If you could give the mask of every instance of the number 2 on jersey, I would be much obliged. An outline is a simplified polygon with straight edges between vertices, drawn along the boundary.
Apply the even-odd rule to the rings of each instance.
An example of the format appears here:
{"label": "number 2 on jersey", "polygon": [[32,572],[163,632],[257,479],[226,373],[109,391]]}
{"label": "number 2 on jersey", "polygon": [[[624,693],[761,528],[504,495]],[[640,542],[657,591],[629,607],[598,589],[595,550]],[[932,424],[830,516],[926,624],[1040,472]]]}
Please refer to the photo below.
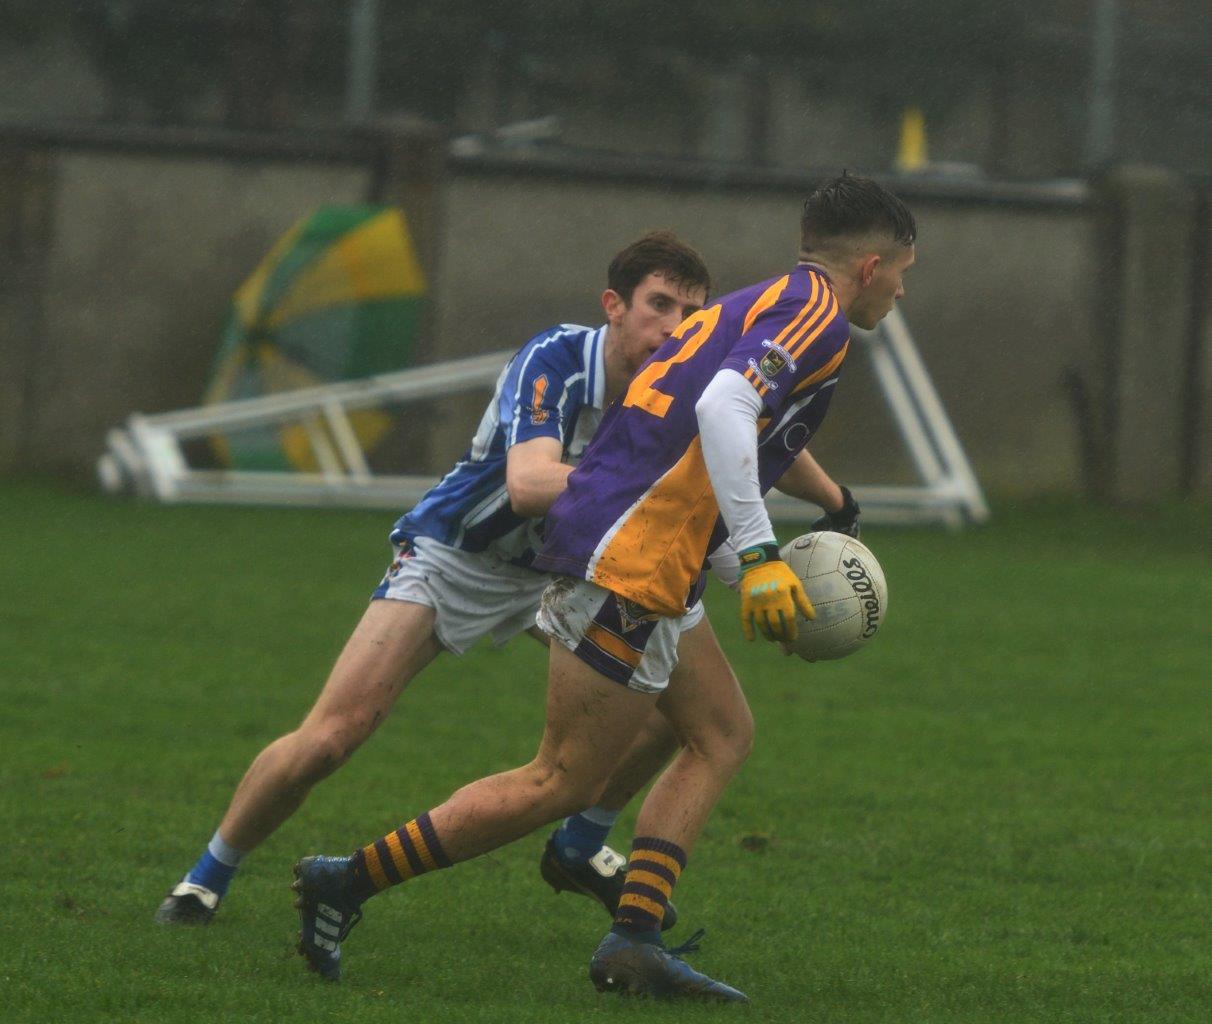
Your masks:
{"label": "number 2 on jersey", "polygon": [[665,376],[673,365],[690,359],[710,337],[719,319],[722,307],[717,303],[694,314],[682,323],[672,337],[682,340],[682,344],[672,356],[649,363],[634,379],[628,389],[623,402],[624,407],[637,407],[662,419],[667,413],[675,397],[659,390],[656,386]]}

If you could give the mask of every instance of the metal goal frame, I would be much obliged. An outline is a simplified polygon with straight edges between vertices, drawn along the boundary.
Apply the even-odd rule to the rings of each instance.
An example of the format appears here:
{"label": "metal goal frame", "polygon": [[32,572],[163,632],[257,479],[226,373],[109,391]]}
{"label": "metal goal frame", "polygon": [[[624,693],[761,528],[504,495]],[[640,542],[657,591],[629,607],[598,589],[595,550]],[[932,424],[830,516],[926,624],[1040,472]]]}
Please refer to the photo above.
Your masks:
{"label": "metal goal frame", "polygon": [[[431,476],[374,474],[349,419],[349,412],[491,388],[514,352],[497,352],[350,381],[159,414],[132,414],[124,427],[111,430],[96,468],[103,488],[110,493],[133,493],[168,503],[202,503],[385,508],[403,510],[416,502],[436,481]],[[867,523],[935,523],[954,528],[989,518],[985,497],[900,311],[894,308],[873,332],[854,331],[873,364],[875,375],[921,484],[855,486],[853,490]],[[181,442],[253,427],[281,427],[299,425],[306,432],[319,472],[297,472],[194,468],[188,464]],[[801,521],[808,515],[803,502],[773,492],[766,501],[773,520]]]}

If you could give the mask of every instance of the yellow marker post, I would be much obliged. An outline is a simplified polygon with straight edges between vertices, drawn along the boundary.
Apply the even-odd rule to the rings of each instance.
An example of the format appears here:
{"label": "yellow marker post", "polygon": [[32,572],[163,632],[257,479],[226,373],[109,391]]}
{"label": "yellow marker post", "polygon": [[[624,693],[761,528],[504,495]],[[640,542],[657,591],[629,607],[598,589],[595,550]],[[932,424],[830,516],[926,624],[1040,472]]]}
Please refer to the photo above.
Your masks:
{"label": "yellow marker post", "polygon": [[924,115],[919,107],[913,106],[905,109],[902,115],[900,136],[896,162],[896,170],[907,173],[917,172],[925,169],[929,162],[924,119]]}

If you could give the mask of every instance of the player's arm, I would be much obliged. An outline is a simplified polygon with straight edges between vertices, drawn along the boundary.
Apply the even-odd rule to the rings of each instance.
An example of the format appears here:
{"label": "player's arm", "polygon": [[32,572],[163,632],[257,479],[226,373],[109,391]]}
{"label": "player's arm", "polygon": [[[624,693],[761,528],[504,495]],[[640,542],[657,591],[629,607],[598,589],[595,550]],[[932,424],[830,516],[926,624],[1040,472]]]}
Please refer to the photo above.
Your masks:
{"label": "player's arm", "polygon": [[775,485],[778,490],[787,495],[819,505],[826,514],[812,524],[813,531],[833,531],[857,538],[860,533],[859,517],[860,509],[848,488],[838,485],[805,448]]}
{"label": "player's arm", "polygon": [[793,640],[797,632],[795,617],[797,609],[808,618],[816,616],[799,579],[780,558],[776,539],[762,497],[758,472],[757,423],[762,407],[761,399],[747,381],[733,369],[720,369],[695,405],[706,468],[732,544],[739,552],[742,627],[747,638],[754,639],[755,629],[768,639]]}
{"label": "player's arm", "polygon": [[523,518],[537,518],[546,514],[556,499],[566,488],[566,481],[572,467],[563,463],[563,427],[565,410],[572,407],[565,389],[567,382],[578,368],[572,356],[560,346],[539,346],[529,350],[520,366],[511,403],[503,405],[502,420],[510,423],[505,432],[506,458],[505,484],[512,511]]}
{"label": "player's arm", "polygon": [[774,485],[779,491],[792,497],[819,505],[826,512],[840,510],[845,501],[841,488],[825,471],[806,448],[799,454],[793,463]]}
{"label": "player's arm", "polygon": [[573,467],[562,463],[562,442],[555,437],[539,436],[511,445],[506,455],[506,487],[512,510],[519,516],[533,518],[545,515],[558,496],[565,490],[567,478]]}
{"label": "player's arm", "polygon": [[741,572],[739,553],[727,537],[721,544],[707,555],[707,566],[717,579],[732,590],[739,592]]}

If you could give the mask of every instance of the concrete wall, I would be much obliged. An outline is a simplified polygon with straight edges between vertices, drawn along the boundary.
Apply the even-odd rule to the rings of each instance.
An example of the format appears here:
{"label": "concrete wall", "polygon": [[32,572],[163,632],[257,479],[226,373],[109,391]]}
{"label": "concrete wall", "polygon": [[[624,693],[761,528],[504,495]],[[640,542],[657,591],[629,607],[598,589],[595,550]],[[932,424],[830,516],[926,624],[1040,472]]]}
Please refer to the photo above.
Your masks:
{"label": "concrete wall", "polygon": [[[421,362],[516,346],[557,320],[599,324],[606,263],[617,250],[646,229],[670,227],[703,251],[721,293],[785,271],[795,258],[802,188],[791,184],[668,174],[563,173],[454,160],[442,184],[408,145],[398,141],[383,149],[315,154],[227,155],[162,146],[120,151],[94,147],[0,147],[0,468],[62,469],[89,476],[107,431],[135,411],[153,412],[193,405],[201,394],[232,293],[284,230],[317,204],[381,197],[416,205],[409,212],[434,289],[436,316]],[[919,220],[918,264],[908,275],[903,310],[983,484],[1001,494],[1076,493],[1089,483],[1090,449],[1144,409],[1108,370],[1133,341],[1121,324],[1148,335],[1148,281],[1142,277],[1129,304],[1108,315],[1106,241],[1114,189],[1095,193],[1101,206],[1084,199],[1081,188],[1055,202],[1007,192],[998,202],[959,190],[902,182]],[[817,453],[841,479],[860,484],[912,481],[913,473],[864,359],[856,352],[817,445]],[[1189,477],[1211,494],[1212,313],[1168,318],[1168,351],[1182,350],[1169,335],[1191,326],[1187,363],[1188,392]],[[483,402],[470,398],[417,411],[406,429],[409,454],[437,473],[465,449]],[[1208,237],[1203,244],[1204,286],[1196,284],[1187,258],[1171,269],[1188,283],[1173,294],[1207,296]],[[1070,386],[1077,380],[1085,388],[1088,412],[1079,417]],[[1136,443],[1121,446],[1140,466],[1149,453]],[[1142,261],[1119,254],[1119,264],[1130,269]]]}
{"label": "concrete wall", "polygon": [[442,151],[431,134],[389,128],[378,134],[290,143],[257,137],[85,132],[54,137],[20,131],[0,140],[0,465],[90,475],[109,428],[122,424],[133,411],[158,412],[199,404],[233,294],[272,246],[300,218],[322,204],[382,201],[404,205],[424,266],[434,270],[438,201],[432,155]]}
{"label": "concrete wall", "polygon": [[[1061,380],[1067,366],[1080,363],[1092,347],[1091,296],[1093,269],[1090,214],[1068,209],[983,208],[919,200],[912,203],[919,220],[918,262],[907,278],[903,308],[924,357],[985,484],[1004,492],[1072,492],[1080,485],[1076,424]],[[629,185],[460,173],[449,181],[438,303],[441,343],[446,354],[514,346],[556,320],[599,324],[606,266],[613,253],[647,228],[670,227],[703,252],[721,293],[787,271],[797,249],[800,198],[793,192],[726,191],[639,184]],[[864,359],[853,359],[819,440],[818,451],[844,479],[867,483],[908,482],[913,476]],[[479,413],[450,413],[444,431],[444,453],[453,458],[465,445]]]}
{"label": "concrete wall", "polygon": [[77,465],[95,458],[107,429],[124,421],[130,412],[177,408],[199,404],[233,292],[268,249],[301,215],[320,203],[360,202],[366,194],[368,173],[363,168],[288,166],[273,164],[68,152],[59,158],[52,230],[55,241],[45,268],[42,336],[45,341],[30,381],[29,441],[24,457],[36,465]]}

